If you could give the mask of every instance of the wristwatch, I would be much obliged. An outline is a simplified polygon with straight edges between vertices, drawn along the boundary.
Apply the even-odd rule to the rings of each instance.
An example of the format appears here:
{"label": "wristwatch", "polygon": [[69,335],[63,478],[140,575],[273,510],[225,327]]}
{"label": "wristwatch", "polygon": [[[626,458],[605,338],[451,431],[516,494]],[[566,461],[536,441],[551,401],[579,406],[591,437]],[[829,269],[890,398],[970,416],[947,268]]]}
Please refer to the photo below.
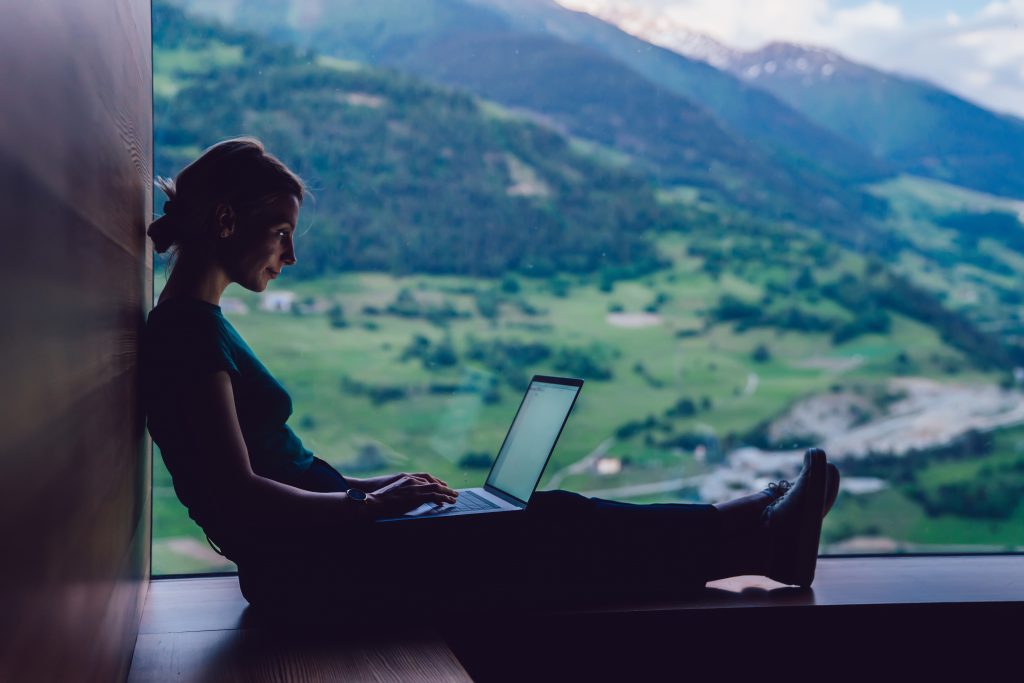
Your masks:
{"label": "wristwatch", "polygon": [[356,503],[355,512],[355,518],[358,520],[363,518],[363,513],[365,509],[367,500],[367,494],[363,491],[355,488],[351,488],[346,491],[346,494],[350,500]]}

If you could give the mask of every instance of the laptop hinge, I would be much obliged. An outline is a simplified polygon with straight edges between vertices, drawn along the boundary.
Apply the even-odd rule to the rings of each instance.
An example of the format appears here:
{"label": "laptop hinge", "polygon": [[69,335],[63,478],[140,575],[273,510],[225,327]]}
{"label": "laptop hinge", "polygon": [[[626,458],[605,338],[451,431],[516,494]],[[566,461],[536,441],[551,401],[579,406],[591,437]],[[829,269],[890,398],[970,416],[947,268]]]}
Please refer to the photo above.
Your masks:
{"label": "laptop hinge", "polygon": [[519,507],[525,507],[526,503],[486,483],[483,488],[489,493],[512,505]]}

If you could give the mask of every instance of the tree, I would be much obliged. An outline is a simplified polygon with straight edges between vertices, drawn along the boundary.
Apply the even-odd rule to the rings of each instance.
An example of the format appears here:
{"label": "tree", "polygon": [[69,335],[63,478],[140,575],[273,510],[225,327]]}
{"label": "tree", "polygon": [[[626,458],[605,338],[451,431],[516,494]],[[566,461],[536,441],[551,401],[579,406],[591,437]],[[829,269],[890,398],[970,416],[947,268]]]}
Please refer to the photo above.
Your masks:
{"label": "tree", "polygon": [[345,328],[349,326],[343,307],[339,304],[335,304],[328,312],[328,317],[329,323],[332,328],[339,329]]}
{"label": "tree", "polygon": [[760,344],[752,351],[752,358],[755,362],[762,363],[768,362],[772,357],[769,349],[765,344]]}

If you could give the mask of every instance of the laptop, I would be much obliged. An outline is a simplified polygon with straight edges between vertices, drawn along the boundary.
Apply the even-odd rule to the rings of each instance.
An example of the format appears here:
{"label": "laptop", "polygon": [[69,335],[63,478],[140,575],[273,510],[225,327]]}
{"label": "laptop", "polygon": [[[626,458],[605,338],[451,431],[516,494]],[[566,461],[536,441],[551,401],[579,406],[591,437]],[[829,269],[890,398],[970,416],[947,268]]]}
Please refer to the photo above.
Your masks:
{"label": "laptop", "polygon": [[379,520],[389,522],[429,517],[480,514],[524,510],[539,481],[583,385],[583,380],[579,379],[535,375],[531,380],[483,487],[458,490],[459,495],[455,504],[425,504],[401,516]]}

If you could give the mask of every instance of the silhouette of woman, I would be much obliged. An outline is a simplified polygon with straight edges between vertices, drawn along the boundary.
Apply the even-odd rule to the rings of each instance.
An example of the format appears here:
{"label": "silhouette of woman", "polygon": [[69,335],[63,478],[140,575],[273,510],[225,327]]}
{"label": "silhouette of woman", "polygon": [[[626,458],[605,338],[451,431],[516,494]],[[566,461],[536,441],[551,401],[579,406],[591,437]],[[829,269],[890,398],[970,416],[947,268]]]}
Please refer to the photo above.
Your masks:
{"label": "silhouette of woman", "polygon": [[253,138],[237,138],[214,145],[172,179],[157,180],[168,197],[164,214],[147,230],[160,254],[173,247],[171,275],[147,321],[142,348],[142,384],[149,431],[159,446],[178,497],[215,546],[238,565],[242,591],[251,604],[284,609],[301,605],[450,603],[456,595],[500,594],[549,599],[558,595],[591,596],[648,589],[677,591],[701,587],[709,580],[743,574],[763,574],[787,584],[810,586],[814,576],[821,524],[838,492],[839,473],[819,449],[808,450],[796,481],[774,483],[761,492],[723,503],[635,505],[590,498],[563,491],[537,491],[524,512],[418,519],[393,525],[374,520],[404,513],[424,503],[451,503],[458,493],[429,473],[402,473],[368,478],[346,477],[307,450],[286,423],[293,410],[290,397],[222,314],[219,299],[231,282],[259,293],[286,267],[296,263],[295,230],[305,190],[301,180]]}

